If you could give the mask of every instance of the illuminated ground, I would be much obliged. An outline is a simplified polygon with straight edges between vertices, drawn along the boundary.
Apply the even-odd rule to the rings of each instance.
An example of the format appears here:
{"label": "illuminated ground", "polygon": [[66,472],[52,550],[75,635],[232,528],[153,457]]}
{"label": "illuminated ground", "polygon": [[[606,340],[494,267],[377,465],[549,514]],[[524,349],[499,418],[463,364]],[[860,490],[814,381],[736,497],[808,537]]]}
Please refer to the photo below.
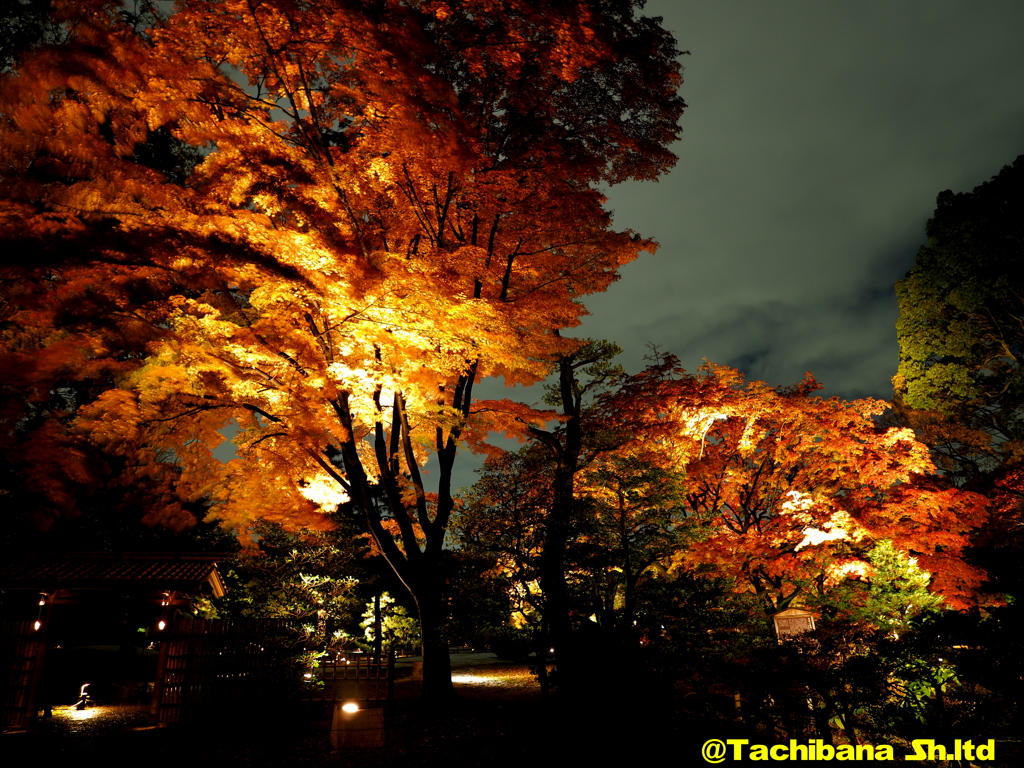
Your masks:
{"label": "illuminated ground", "polygon": [[538,749],[555,761],[575,763],[589,755],[591,765],[601,765],[625,744],[633,745],[638,731],[644,733],[641,752],[655,757],[651,736],[658,730],[647,716],[639,726],[624,719],[619,702],[587,711],[568,710],[541,698],[540,690],[527,665],[499,661],[489,654],[453,654],[453,679],[459,699],[445,706],[426,705],[418,698],[420,684],[410,679],[411,664],[407,659],[398,667],[395,702],[385,715],[385,748],[333,752],[329,743],[331,724],[329,708],[311,709],[262,701],[219,713],[215,719],[187,727],[148,728],[145,706],[95,706],[80,712],[69,706],[55,708],[53,719],[40,719],[34,732],[0,734],[0,766],[31,765],[118,768],[138,765],[145,768],[338,768],[419,768],[520,767],[537,759]]}
{"label": "illuminated ground", "polygon": [[113,731],[148,726],[148,707],[123,705],[117,706],[91,706],[79,711],[72,705],[54,707],[52,721],[42,720],[39,727],[71,734],[83,734]]}
{"label": "illuminated ground", "polygon": [[513,666],[505,668],[481,667],[458,668],[453,670],[452,680],[458,694],[465,698],[540,699],[540,688],[535,677],[526,666]]}
{"label": "illuminated ground", "polygon": [[451,657],[452,663],[452,678],[457,694],[463,698],[501,700],[524,700],[539,699],[541,695],[538,683],[528,664],[515,664],[498,659],[491,653],[453,653]]}

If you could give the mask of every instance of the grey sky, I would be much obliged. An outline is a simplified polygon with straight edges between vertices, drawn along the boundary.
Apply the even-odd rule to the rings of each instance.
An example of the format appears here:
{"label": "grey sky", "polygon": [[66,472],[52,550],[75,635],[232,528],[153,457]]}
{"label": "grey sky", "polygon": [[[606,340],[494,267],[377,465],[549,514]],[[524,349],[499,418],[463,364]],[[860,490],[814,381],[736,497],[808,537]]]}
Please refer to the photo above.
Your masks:
{"label": "grey sky", "polygon": [[630,371],[641,369],[647,341],[679,355],[689,370],[705,359],[742,368],[749,376],[777,384],[793,383],[810,369],[826,386],[826,395],[888,397],[897,362],[895,281],[909,269],[940,190],[966,191],[991,177],[1024,150],[1024,3],[935,1],[827,2],[820,0],[650,0],[644,14],[662,16],[685,51],[682,94],[687,102],[677,168],[657,183],[622,185],[609,193],[617,224],[658,240],[662,249],[624,268],[620,282],[586,302],[591,313],[578,334],[615,340],[626,349],[622,359]]}

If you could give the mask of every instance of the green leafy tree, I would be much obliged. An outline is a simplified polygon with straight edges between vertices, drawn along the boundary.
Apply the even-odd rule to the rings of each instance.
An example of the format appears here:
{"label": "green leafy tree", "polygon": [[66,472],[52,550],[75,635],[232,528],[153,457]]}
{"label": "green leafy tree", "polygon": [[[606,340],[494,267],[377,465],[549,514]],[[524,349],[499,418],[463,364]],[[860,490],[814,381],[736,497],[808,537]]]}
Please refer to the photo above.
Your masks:
{"label": "green leafy tree", "polygon": [[495,630],[503,626],[510,615],[511,603],[506,581],[496,575],[497,563],[493,556],[475,556],[465,551],[451,549],[444,563],[446,588],[445,592],[448,609],[445,632],[450,645],[476,647],[485,646]]}
{"label": "green leafy tree", "polygon": [[[388,593],[384,592],[379,597],[380,627],[380,641],[385,651],[396,651],[415,647],[419,644],[420,624],[407,608],[400,604]],[[361,645],[368,650],[374,649],[378,641],[377,632],[377,616],[378,608],[374,599],[365,605],[361,623],[363,641]]]}
{"label": "green leafy tree", "polygon": [[338,527],[329,531],[290,532],[278,524],[266,522],[257,523],[252,531],[258,540],[227,563],[225,575],[228,589],[224,597],[213,601],[211,608],[218,618],[266,618],[283,620],[289,628],[293,648],[311,652],[342,650],[351,644],[357,635],[366,586],[374,581],[373,571],[366,561],[367,546],[359,546],[358,530],[341,519]]}
{"label": "green leafy tree", "polygon": [[573,556],[573,570],[583,576],[584,586],[590,586],[595,595],[594,610],[602,625],[632,636],[638,626],[638,608],[644,583],[664,572],[673,553],[691,544],[696,528],[685,513],[685,487],[684,476],[653,464],[647,458],[625,451],[600,455],[581,473],[577,495],[586,512]]}
{"label": "green leafy tree", "polygon": [[1017,481],[1007,477],[1007,470],[1020,465],[1024,452],[1024,370],[1020,365],[1024,347],[1024,271],[1021,266],[1024,238],[1024,159],[1022,155],[990,180],[967,193],[941,192],[934,215],[926,226],[928,242],[918,250],[915,267],[896,286],[900,310],[897,332],[900,348],[900,364],[894,383],[897,404],[938,454],[944,471],[961,485],[985,492],[997,489],[1019,497],[1022,489]]}
{"label": "green leafy tree", "polygon": [[557,356],[553,368],[554,383],[545,386],[544,403],[557,408],[554,427],[527,424],[527,432],[536,449],[530,456],[546,466],[548,500],[539,529],[541,540],[537,557],[537,581],[543,600],[541,649],[556,648],[560,684],[563,691],[575,690],[583,676],[573,625],[569,571],[570,559],[568,549],[577,532],[582,512],[577,495],[577,474],[598,454],[607,450],[621,438],[605,431],[605,426],[596,422],[591,405],[594,397],[623,373],[622,368],[611,361],[622,351],[614,342],[588,340],[576,341],[570,350]]}
{"label": "green leafy tree", "polygon": [[931,575],[918,567],[913,559],[893,546],[892,541],[884,540],[877,543],[865,556],[870,567],[863,581],[846,581],[815,606],[832,617],[847,621],[861,622],[869,626],[903,633],[929,615],[946,609],[943,599],[929,590]]}
{"label": "green leafy tree", "polygon": [[956,484],[982,493],[988,498],[989,522],[975,536],[969,557],[990,573],[989,590],[1003,596],[1008,604],[965,617],[944,617],[943,622],[954,622],[959,644],[974,651],[959,653],[962,669],[992,697],[980,697],[978,707],[1019,719],[1021,695],[1019,653],[1009,652],[1003,639],[1006,627],[1021,625],[1020,597],[1024,592],[1019,559],[1024,551],[1024,369],[1020,366],[1024,347],[1024,274],[1021,268],[1024,239],[1024,156],[1018,157],[988,181],[965,193],[942,192],[926,229],[928,242],[918,250],[915,267],[896,285],[900,308],[897,330],[900,347],[900,368],[894,379],[896,416],[917,430],[936,457],[936,463]]}
{"label": "green leafy tree", "polygon": [[486,632],[486,641],[491,649],[504,656],[525,657],[543,645],[542,628],[544,597],[540,588],[540,562],[551,495],[551,467],[545,451],[530,444],[517,451],[493,455],[478,472],[479,478],[472,487],[464,491],[452,531],[460,549],[468,555],[491,560],[494,564],[487,579],[503,592],[507,600],[504,617]]}

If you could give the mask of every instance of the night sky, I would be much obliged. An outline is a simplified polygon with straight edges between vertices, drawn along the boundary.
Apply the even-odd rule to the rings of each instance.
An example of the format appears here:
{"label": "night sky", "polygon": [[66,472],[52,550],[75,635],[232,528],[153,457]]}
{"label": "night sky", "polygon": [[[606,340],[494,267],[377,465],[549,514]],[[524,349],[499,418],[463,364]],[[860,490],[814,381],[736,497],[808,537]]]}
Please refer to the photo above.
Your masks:
{"label": "night sky", "polygon": [[1018,0],[1002,2],[753,0],[650,0],[644,15],[661,16],[685,51],[683,137],[675,147],[679,165],[659,182],[616,186],[608,196],[618,224],[660,241],[660,250],[629,265],[609,291],[585,301],[592,314],[576,334],[614,340],[626,349],[621,359],[631,373],[642,368],[647,341],[678,355],[687,369],[695,370],[704,358],[740,368],[750,376],[776,385],[794,383],[811,370],[826,387],[824,395],[889,398],[898,355],[894,326],[898,313],[893,284],[911,267],[940,190],[970,191],[1024,151],[1024,4]]}

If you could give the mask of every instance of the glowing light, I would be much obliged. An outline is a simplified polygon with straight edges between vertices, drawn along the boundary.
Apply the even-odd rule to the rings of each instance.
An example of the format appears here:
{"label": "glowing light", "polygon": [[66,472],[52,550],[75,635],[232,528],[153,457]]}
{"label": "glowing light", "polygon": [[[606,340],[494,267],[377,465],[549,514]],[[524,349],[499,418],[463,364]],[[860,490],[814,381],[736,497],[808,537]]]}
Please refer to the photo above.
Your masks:
{"label": "glowing light", "polygon": [[159,631],[163,631],[164,630],[166,626],[166,622],[162,620],[161,620],[157,622],[157,627]]}
{"label": "glowing light", "polygon": [[524,668],[511,670],[491,670],[483,672],[454,674],[451,679],[457,685],[483,686],[500,688],[505,687],[536,686],[536,679]]}
{"label": "glowing light", "polygon": [[828,569],[828,575],[834,579],[862,579],[869,578],[873,572],[871,565],[862,561],[852,560],[832,565]]}
{"label": "glowing light", "polygon": [[43,610],[43,608],[46,604],[47,593],[40,593],[40,598],[38,602],[39,610],[37,613],[37,618],[33,625],[35,631],[39,631],[42,625],[41,621]]}
{"label": "glowing light", "polygon": [[466,684],[473,684],[486,683],[490,682],[490,678],[484,676],[468,674],[461,674],[459,675],[452,675],[451,679],[453,683]]}
{"label": "glowing light", "polygon": [[319,505],[323,512],[332,512],[340,505],[350,500],[349,496],[340,489],[334,479],[324,473],[304,480],[299,485],[299,493],[310,501]]}
{"label": "glowing light", "polygon": [[814,498],[809,494],[795,490],[790,490],[785,495],[785,499],[781,505],[782,512],[793,514],[810,510],[814,505]]}
{"label": "glowing light", "polygon": [[830,532],[826,532],[813,528],[806,528],[804,531],[804,539],[795,547],[796,551],[808,546],[815,546],[831,540],[842,539],[847,538],[847,532],[841,529],[834,529]]}
{"label": "glowing light", "polygon": [[707,435],[717,421],[729,419],[729,414],[704,410],[689,411],[689,415],[682,417],[683,427],[682,434],[692,436],[700,435],[700,458],[703,458],[704,449]]}
{"label": "glowing light", "polygon": [[347,713],[352,714],[359,711],[360,708],[358,704],[354,702],[347,702],[342,705],[342,710]]}

